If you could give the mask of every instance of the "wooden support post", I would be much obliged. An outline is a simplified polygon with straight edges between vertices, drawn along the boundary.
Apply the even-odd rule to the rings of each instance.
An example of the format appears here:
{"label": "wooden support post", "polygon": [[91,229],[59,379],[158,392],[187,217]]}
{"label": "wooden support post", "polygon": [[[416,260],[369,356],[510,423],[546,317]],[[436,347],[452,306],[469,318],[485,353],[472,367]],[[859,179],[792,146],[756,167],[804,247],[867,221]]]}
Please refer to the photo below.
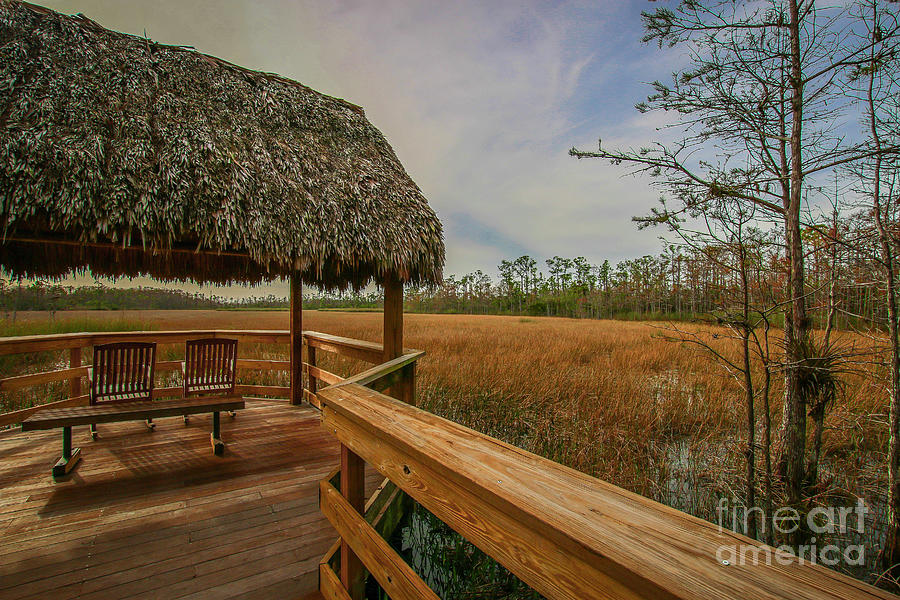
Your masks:
{"label": "wooden support post", "polygon": [[296,264],[295,269],[290,278],[291,299],[290,308],[290,351],[291,373],[291,404],[300,405],[303,399],[302,369],[303,357],[302,316],[302,284],[300,271],[296,269]]}
{"label": "wooden support post", "polygon": [[[363,515],[365,507],[365,465],[364,460],[342,444],[341,451],[340,491],[354,509]],[[353,552],[348,544],[342,538],[341,545],[341,558],[340,577],[342,585],[348,592],[352,600],[364,600],[364,568],[360,560]]]}
{"label": "wooden support post", "polygon": [[[81,377],[77,377],[69,380],[69,398],[75,398],[81,396]],[[82,349],[79,347],[70,349],[70,368],[76,368],[81,367]]]}
{"label": "wooden support post", "polygon": [[403,285],[397,277],[392,276],[386,279],[384,286],[384,314],[383,329],[384,363],[403,354]]}
{"label": "wooden support post", "polygon": [[[398,277],[388,277],[385,282],[383,339],[384,351],[383,361],[387,362],[402,355],[404,351],[403,346],[403,286]],[[415,404],[414,390],[415,374],[415,365],[413,364],[403,370],[403,380],[392,387],[384,393],[410,404]]]}
{"label": "wooden support post", "polygon": [[223,456],[225,446],[223,441],[221,439],[220,416],[220,412],[213,412],[212,424],[211,443],[215,455],[219,456]]}

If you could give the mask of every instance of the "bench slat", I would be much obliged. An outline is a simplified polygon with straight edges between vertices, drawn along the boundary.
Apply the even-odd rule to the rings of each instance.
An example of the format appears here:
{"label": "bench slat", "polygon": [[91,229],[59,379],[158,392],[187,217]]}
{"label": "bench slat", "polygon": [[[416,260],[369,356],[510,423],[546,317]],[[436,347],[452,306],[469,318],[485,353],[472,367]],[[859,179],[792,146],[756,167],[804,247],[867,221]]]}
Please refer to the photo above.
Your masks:
{"label": "bench slat", "polygon": [[134,420],[212,412],[222,412],[238,410],[245,408],[245,403],[241,395],[213,398],[198,398],[148,402],[130,402],[118,404],[99,405],[54,409],[42,411],[27,418],[22,424],[22,431],[51,429],[61,427]]}

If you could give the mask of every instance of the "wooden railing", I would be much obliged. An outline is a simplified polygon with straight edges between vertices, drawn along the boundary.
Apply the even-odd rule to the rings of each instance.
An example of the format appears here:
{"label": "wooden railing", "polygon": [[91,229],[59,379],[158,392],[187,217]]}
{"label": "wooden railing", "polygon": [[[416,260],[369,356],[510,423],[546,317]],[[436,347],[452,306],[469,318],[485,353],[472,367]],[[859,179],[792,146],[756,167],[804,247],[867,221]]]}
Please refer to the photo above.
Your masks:
{"label": "wooden railing", "polygon": [[[323,413],[323,425],[342,441],[340,448],[341,464],[338,470],[320,484],[320,508],[341,536],[320,562],[320,590],[327,599],[362,598],[365,574],[385,567],[388,560],[390,569],[375,576],[380,583],[384,579],[389,582],[385,589],[391,598],[392,585],[406,585],[412,595],[396,597],[425,598],[437,598],[404,561],[393,551],[384,539],[397,523],[406,497],[388,474],[377,491],[367,503],[365,499],[364,459],[351,450],[351,446],[344,443],[340,435],[325,422]],[[317,392],[320,409],[327,410],[321,400],[345,386],[351,386],[374,393],[389,389],[402,406],[415,405],[415,366],[425,352],[409,350],[404,354]],[[341,575],[336,575],[335,566]]]}
{"label": "wooden railing", "polygon": [[[190,330],[186,331],[154,331],[57,334],[0,338],[0,355],[10,355],[52,351],[68,351],[68,367],[42,372],[10,376],[0,380],[0,392],[15,392],[51,383],[68,381],[69,385],[67,398],[0,414],[0,427],[18,423],[43,408],[57,408],[87,404],[88,396],[82,381],[87,376],[90,365],[82,364],[82,350],[98,344],[129,341],[151,341],[163,345],[182,345],[190,339],[217,337],[237,339],[239,343],[237,366],[238,371],[269,371],[290,372],[290,362],[286,360],[267,360],[255,358],[240,358],[241,350],[246,344],[266,344],[287,345],[290,341],[290,333],[286,330]],[[317,363],[317,351],[331,353],[373,364],[383,363],[383,347],[379,344],[311,331],[302,333],[308,357],[302,368],[308,377],[309,387],[304,390],[304,397],[314,405],[320,406],[315,393],[319,387],[342,382],[343,378],[320,367]],[[290,386],[241,384],[240,379],[235,392],[248,396],[265,396],[277,398],[290,398]],[[157,361],[156,373],[181,371],[181,360]],[[154,397],[178,396],[183,392],[180,386],[155,388]]]}
{"label": "wooden railing", "polygon": [[[393,600],[438,598],[382,537],[370,513],[362,505],[364,462],[373,466],[393,484],[545,597],[559,599],[800,599],[897,598],[892,595],[831,570],[810,564],[747,538],[421,410],[377,391],[409,356],[316,392],[322,405],[322,425],[341,442],[341,472],[320,484],[320,508],[341,536],[340,550],[336,544],[320,564],[320,591],[326,599],[355,600],[362,597],[363,579],[367,570]],[[722,560],[720,549],[738,551],[745,561]]]}

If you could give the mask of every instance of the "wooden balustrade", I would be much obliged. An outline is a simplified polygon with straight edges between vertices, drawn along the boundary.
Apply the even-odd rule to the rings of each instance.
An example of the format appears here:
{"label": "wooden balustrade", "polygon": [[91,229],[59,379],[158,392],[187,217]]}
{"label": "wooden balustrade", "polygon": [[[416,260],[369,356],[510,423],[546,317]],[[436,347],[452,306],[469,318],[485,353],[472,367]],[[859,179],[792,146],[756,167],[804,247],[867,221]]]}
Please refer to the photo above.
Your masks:
{"label": "wooden balustrade", "polygon": [[[438,599],[438,597],[390,546],[378,532],[367,522],[359,509],[348,501],[336,488],[327,481],[322,481],[320,485],[320,509],[337,529],[342,541],[342,553],[345,546],[349,546],[353,553],[371,572],[391,598]],[[345,590],[349,587],[346,582],[343,569],[340,583]],[[354,585],[361,587],[365,581],[353,581]],[[359,596],[350,591],[348,597]]]}
{"label": "wooden balustrade", "polygon": [[[82,393],[82,378],[89,376],[89,365],[82,365],[82,350],[100,344],[129,341],[151,341],[159,344],[182,345],[189,340],[203,338],[236,338],[240,344],[275,344],[287,346],[290,342],[290,333],[286,330],[190,330],[186,331],[146,331],[122,332],[71,333],[0,338],[0,355],[7,355],[68,350],[68,367],[55,370],[0,378],[0,392],[15,392],[50,383],[69,382],[68,398],[23,409],[0,414],[0,426],[18,423],[43,408],[59,408],[87,404],[88,396]],[[320,405],[314,393],[318,388],[342,382],[343,378],[318,366],[316,360],[318,350],[374,364],[383,362],[383,345],[375,343],[310,331],[305,331],[302,336],[310,360],[302,365],[302,373],[307,375],[310,388],[303,391],[305,398],[315,406]],[[238,371],[290,372],[290,361],[238,358],[236,365]],[[235,392],[249,396],[261,395],[282,398],[290,398],[290,386],[243,384],[239,382]],[[156,373],[180,371],[182,361],[157,361]],[[177,396],[182,393],[182,387],[159,387],[154,390],[154,398]]]}
{"label": "wooden balustrade", "polygon": [[308,347],[319,348],[326,352],[330,352],[377,365],[383,362],[383,344],[358,340],[316,332],[304,332],[304,339]]}
{"label": "wooden balustrade", "polygon": [[[362,600],[366,573],[371,572],[392,598],[438,598],[418,576],[384,540],[384,534],[398,522],[404,505],[402,493],[389,478],[384,481],[367,506],[364,495],[364,459],[342,442],[340,448],[341,463],[337,474],[321,482],[320,493],[320,508],[339,533],[339,541],[320,562],[320,590],[326,598]],[[391,389],[405,403],[414,404],[415,376],[414,365],[424,352],[407,349],[407,353],[330,386],[324,390],[332,391],[348,385],[374,390]],[[332,563],[339,551],[339,578],[332,568]],[[337,478],[340,483],[340,492],[332,482]],[[368,519],[370,512],[379,515]],[[395,518],[387,517],[391,512]]]}
{"label": "wooden balustrade", "polygon": [[[373,384],[377,369],[318,391],[324,427],[341,442],[345,465],[358,474],[364,460],[416,501],[548,599],[746,599],[750,598],[819,600],[897,598],[888,593],[821,566],[814,565],[760,543],[431,414],[359,384]],[[352,571],[356,557],[394,600],[434,597],[411,570],[358,513],[358,499],[362,483],[357,475],[341,473],[339,492],[330,481],[321,482],[320,507],[341,535],[340,578],[334,569],[337,547],[320,563],[320,590],[325,598],[360,599]],[[738,552],[747,561],[722,561],[719,549]]]}

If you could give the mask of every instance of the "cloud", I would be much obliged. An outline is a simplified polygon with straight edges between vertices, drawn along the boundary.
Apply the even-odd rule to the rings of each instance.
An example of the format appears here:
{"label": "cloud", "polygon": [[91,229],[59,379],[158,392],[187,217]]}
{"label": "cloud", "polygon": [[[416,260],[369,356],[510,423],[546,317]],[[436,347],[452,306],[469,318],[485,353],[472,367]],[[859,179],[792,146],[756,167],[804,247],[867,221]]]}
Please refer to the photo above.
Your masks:
{"label": "cloud", "polygon": [[[448,236],[460,241],[462,247],[474,243],[486,249],[490,248],[504,256],[518,256],[535,252],[534,250],[523,243],[518,239],[508,236],[496,228],[481,222],[469,213],[465,212],[448,213],[444,221],[445,230]],[[451,248],[451,252],[455,249]]]}

